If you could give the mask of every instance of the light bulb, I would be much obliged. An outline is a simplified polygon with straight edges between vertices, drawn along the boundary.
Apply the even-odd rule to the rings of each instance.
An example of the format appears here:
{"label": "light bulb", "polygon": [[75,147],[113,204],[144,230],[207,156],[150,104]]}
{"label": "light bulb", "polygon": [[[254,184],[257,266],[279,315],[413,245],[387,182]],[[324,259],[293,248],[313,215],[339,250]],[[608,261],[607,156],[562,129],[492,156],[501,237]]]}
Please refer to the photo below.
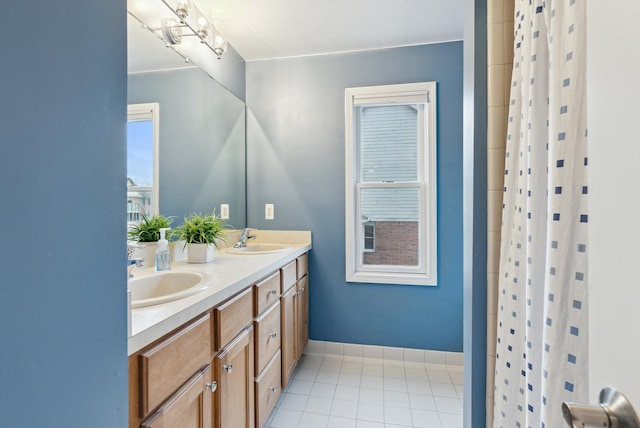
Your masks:
{"label": "light bulb", "polygon": [[190,12],[191,7],[191,3],[190,0],[178,0],[175,12],[178,17],[179,17],[181,25],[182,24],[184,24]]}

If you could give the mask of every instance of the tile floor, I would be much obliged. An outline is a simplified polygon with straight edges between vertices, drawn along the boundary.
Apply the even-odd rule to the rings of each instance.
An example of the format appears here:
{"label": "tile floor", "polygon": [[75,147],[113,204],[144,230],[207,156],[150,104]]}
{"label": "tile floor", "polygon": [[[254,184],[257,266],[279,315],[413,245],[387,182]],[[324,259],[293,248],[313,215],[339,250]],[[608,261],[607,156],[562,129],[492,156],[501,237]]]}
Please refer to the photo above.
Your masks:
{"label": "tile floor", "polygon": [[463,424],[462,411],[462,367],[333,355],[307,354],[302,360],[265,426],[271,428],[393,428],[410,427],[433,428],[461,428]]}

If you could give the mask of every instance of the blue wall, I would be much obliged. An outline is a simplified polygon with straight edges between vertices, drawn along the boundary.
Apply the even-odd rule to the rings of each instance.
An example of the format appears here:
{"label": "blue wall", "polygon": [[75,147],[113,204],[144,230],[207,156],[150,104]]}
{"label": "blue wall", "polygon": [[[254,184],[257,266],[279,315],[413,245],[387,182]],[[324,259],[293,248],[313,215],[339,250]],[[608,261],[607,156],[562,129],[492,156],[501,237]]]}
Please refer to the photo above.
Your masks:
{"label": "blue wall", "polygon": [[[311,339],[462,352],[463,340],[462,226],[462,42],[449,43],[332,55],[251,62],[247,62],[247,188],[248,226],[269,229],[305,229],[313,232],[313,250],[310,256],[310,335]],[[344,88],[352,87],[415,82],[436,81],[438,85],[438,287],[432,287],[345,283],[344,98]],[[275,221],[264,220],[264,203],[275,203]]]}
{"label": "blue wall", "polygon": [[0,12],[0,80],[0,206],[2,210],[0,254],[0,425],[4,427],[125,427],[127,423],[127,364],[125,240],[125,202],[126,44],[126,1],[80,0],[51,1],[21,0]]}

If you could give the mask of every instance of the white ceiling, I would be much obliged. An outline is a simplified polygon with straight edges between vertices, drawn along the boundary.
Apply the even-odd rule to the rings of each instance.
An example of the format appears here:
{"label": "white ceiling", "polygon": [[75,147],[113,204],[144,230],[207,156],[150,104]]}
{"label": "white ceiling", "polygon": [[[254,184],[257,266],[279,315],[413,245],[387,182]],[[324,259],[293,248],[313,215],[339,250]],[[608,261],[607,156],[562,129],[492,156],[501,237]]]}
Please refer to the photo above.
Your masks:
{"label": "white ceiling", "polygon": [[193,0],[203,12],[213,18],[214,24],[225,31],[228,41],[246,61],[364,50],[462,40],[463,36],[463,0]]}

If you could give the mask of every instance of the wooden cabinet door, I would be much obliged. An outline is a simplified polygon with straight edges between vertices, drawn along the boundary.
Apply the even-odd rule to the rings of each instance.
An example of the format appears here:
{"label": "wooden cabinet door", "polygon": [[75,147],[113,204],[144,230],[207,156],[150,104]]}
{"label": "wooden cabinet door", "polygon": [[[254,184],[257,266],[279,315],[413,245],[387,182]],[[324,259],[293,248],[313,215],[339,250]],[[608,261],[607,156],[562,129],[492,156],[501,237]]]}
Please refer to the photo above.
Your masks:
{"label": "wooden cabinet door", "polygon": [[309,304],[308,275],[300,279],[297,284],[296,321],[296,357],[299,361],[308,342],[308,310]]}
{"label": "wooden cabinet door", "polygon": [[285,388],[297,364],[296,349],[296,339],[297,335],[296,328],[296,312],[297,290],[295,286],[288,289],[281,297],[281,340],[282,362],[282,388]]}
{"label": "wooden cabinet door", "polygon": [[141,428],[211,428],[213,419],[212,416],[212,405],[213,399],[212,388],[215,392],[215,387],[212,387],[212,376],[210,364],[209,364],[190,379],[161,405],[154,413],[141,424]]}
{"label": "wooden cabinet door", "polygon": [[215,370],[218,386],[216,397],[217,410],[215,428],[255,428],[254,391],[254,362],[253,327],[249,327],[238,336],[215,357]]}

